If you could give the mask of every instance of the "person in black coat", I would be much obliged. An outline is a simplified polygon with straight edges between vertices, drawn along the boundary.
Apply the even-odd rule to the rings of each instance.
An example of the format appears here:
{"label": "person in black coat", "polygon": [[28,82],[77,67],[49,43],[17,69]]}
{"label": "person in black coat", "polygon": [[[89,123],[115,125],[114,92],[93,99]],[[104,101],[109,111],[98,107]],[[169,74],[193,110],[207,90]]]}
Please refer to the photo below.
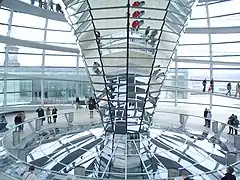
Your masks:
{"label": "person in black coat", "polygon": [[55,106],[52,110],[52,115],[54,123],[56,123],[57,115],[58,110]]}
{"label": "person in black coat", "polygon": [[204,113],[205,125],[203,126],[206,126],[208,124],[207,119],[207,117],[208,111],[206,107]]}
{"label": "person in black coat", "polygon": [[88,105],[90,113],[90,118],[93,118],[93,111],[96,105],[96,102],[95,101],[91,96],[88,103]]}
{"label": "person in black coat", "polygon": [[16,117],[15,115],[14,122],[17,127],[16,126],[15,131],[20,131],[21,129],[20,125],[19,127],[18,125],[22,123],[22,119],[20,114],[16,114],[18,115]]}
{"label": "person in black coat", "polygon": [[206,90],[206,86],[207,82],[205,78],[202,83],[203,87],[203,92],[207,91]]}
{"label": "person in black coat", "polygon": [[76,109],[77,111],[80,107],[80,101],[79,97],[76,97]]}
{"label": "person in black coat", "polygon": [[45,116],[44,111],[40,106],[36,111],[38,113],[38,117],[41,119],[41,123],[43,126],[43,121],[45,121],[45,117],[43,116]]}
{"label": "person in black coat", "polygon": [[226,172],[227,170],[227,172],[224,177],[221,178],[221,180],[236,180],[236,176],[234,175],[233,174],[234,170],[233,167],[229,166],[228,165]]}

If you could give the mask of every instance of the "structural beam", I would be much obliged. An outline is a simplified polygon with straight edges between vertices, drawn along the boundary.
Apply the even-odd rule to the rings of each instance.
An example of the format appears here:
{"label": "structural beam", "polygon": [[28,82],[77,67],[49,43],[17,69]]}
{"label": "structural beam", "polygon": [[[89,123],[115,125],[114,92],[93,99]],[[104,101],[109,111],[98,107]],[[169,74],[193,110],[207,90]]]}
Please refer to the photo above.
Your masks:
{"label": "structural beam", "polygon": [[30,0],[29,0],[29,4],[21,1],[19,0],[4,0],[1,6],[6,7],[13,10],[21,13],[28,14],[44,18],[49,19],[55,20],[58,21],[67,22],[67,21],[63,14],[54,12],[53,11],[45,10],[45,9],[30,5]]}
{"label": "structural beam", "polygon": [[207,28],[209,27],[203,28],[186,28],[186,29],[184,33],[189,34],[233,34],[240,33],[240,26],[234,26],[230,27],[213,27]]}
{"label": "structural beam", "polygon": [[0,43],[4,43],[10,45],[14,45],[26,47],[41,49],[57,51],[72,53],[77,53],[80,51],[76,48],[70,48],[58,46],[45,44],[43,43],[36,42],[27,40],[23,40],[15,38],[5,36],[1,35],[0,36]]}

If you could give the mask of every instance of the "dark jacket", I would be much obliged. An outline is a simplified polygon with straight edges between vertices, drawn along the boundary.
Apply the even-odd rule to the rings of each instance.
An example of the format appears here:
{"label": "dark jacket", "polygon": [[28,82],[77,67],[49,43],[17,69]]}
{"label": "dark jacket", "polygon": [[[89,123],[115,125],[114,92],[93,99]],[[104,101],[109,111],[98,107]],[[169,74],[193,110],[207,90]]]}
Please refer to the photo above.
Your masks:
{"label": "dark jacket", "polygon": [[19,124],[22,123],[22,119],[20,115],[16,115],[18,116],[15,116],[14,122],[15,124]]}
{"label": "dark jacket", "polygon": [[231,83],[228,83],[227,85],[227,89],[230,90],[231,90]]}
{"label": "dark jacket", "polygon": [[204,116],[206,119],[208,112],[208,110],[205,110],[204,112]]}
{"label": "dark jacket", "polygon": [[224,177],[221,178],[221,180],[236,180],[236,176],[229,173],[226,173]]}
{"label": "dark jacket", "polygon": [[52,114],[53,118],[57,118],[57,113],[58,109],[54,108],[52,111]]}
{"label": "dark jacket", "polygon": [[202,82],[203,86],[206,86],[207,82],[206,80],[202,80],[204,81]]}
{"label": "dark jacket", "polygon": [[89,110],[93,110],[95,107],[95,101],[92,99],[90,99],[88,104],[89,108]]}
{"label": "dark jacket", "polygon": [[80,101],[78,97],[76,99],[77,104],[78,103],[80,102]]}
{"label": "dark jacket", "polygon": [[39,108],[35,111],[38,113],[38,117],[43,117],[44,115],[44,110],[41,108]]}

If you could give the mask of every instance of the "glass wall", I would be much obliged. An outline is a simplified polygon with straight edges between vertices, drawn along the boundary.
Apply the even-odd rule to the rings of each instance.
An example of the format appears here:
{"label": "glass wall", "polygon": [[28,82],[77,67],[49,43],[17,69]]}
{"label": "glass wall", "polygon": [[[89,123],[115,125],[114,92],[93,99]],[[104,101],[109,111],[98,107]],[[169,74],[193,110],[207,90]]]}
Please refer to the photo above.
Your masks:
{"label": "glass wall", "polygon": [[[75,38],[68,23],[16,12],[13,12],[11,17],[11,10],[0,8],[0,35],[9,36],[18,40],[25,40],[31,44],[28,45],[21,43],[17,45],[11,44],[0,43],[0,105],[30,104],[51,103],[71,103],[78,95],[82,100],[86,96],[92,96],[91,86],[85,70],[81,57],[78,52]],[[191,13],[191,20],[187,22],[185,33],[181,36],[177,50],[177,58],[173,60],[170,71],[164,83],[161,93],[159,101],[169,103],[186,103],[211,104],[216,105],[223,104],[236,106],[236,99],[229,99],[225,102],[223,97],[213,96],[202,93],[202,81],[207,78],[207,90],[209,86],[209,80],[213,78],[215,85],[214,92],[224,96],[227,90],[226,86],[228,82],[232,82],[232,95],[236,95],[236,85],[240,79],[240,64],[239,60],[240,52],[240,34],[236,28],[239,24],[240,13],[238,8],[239,2],[235,0],[218,3],[198,3]],[[6,85],[6,89],[4,89],[4,80]],[[7,98],[4,104],[4,97]],[[38,43],[37,45],[31,42]]]}

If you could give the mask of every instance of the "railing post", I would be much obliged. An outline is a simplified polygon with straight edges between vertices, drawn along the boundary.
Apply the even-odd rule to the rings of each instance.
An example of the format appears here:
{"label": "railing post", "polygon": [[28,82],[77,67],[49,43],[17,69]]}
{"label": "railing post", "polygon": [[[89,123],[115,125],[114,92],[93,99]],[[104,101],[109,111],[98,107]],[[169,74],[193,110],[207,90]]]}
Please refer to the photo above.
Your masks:
{"label": "railing post", "polygon": [[68,112],[70,113],[66,113],[64,114],[68,124],[68,126],[72,126],[72,123],[74,119],[74,112]]}
{"label": "railing post", "polygon": [[179,115],[179,119],[180,125],[181,123],[180,129],[184,131],[186,129],[186,125],[188,117],[188,115],[182,114]]}
{"label": "railing post", "polygon": [[213,121],[212,124],[212,131],[216,134],[218,134],[218,122],[217,121]]}
{"label": "railing post", "polygon": [[13,145],[16,146],[20,144],[20,131],[13,131],[13,137],[12,135],[13,139]]}
{"label": "railing post", "polygon": [[217,132],[215,137],[220,137],[224,130],[226,126],[227,125],[222,123],[220,126],[221,127],[217,130],[219,131]]}
{"label": "railing post", "polygon": [[41,129],[41,125],[42,121],[41,123],[42,119],[38,118],[35,120],[35,130],[38,131]]}

